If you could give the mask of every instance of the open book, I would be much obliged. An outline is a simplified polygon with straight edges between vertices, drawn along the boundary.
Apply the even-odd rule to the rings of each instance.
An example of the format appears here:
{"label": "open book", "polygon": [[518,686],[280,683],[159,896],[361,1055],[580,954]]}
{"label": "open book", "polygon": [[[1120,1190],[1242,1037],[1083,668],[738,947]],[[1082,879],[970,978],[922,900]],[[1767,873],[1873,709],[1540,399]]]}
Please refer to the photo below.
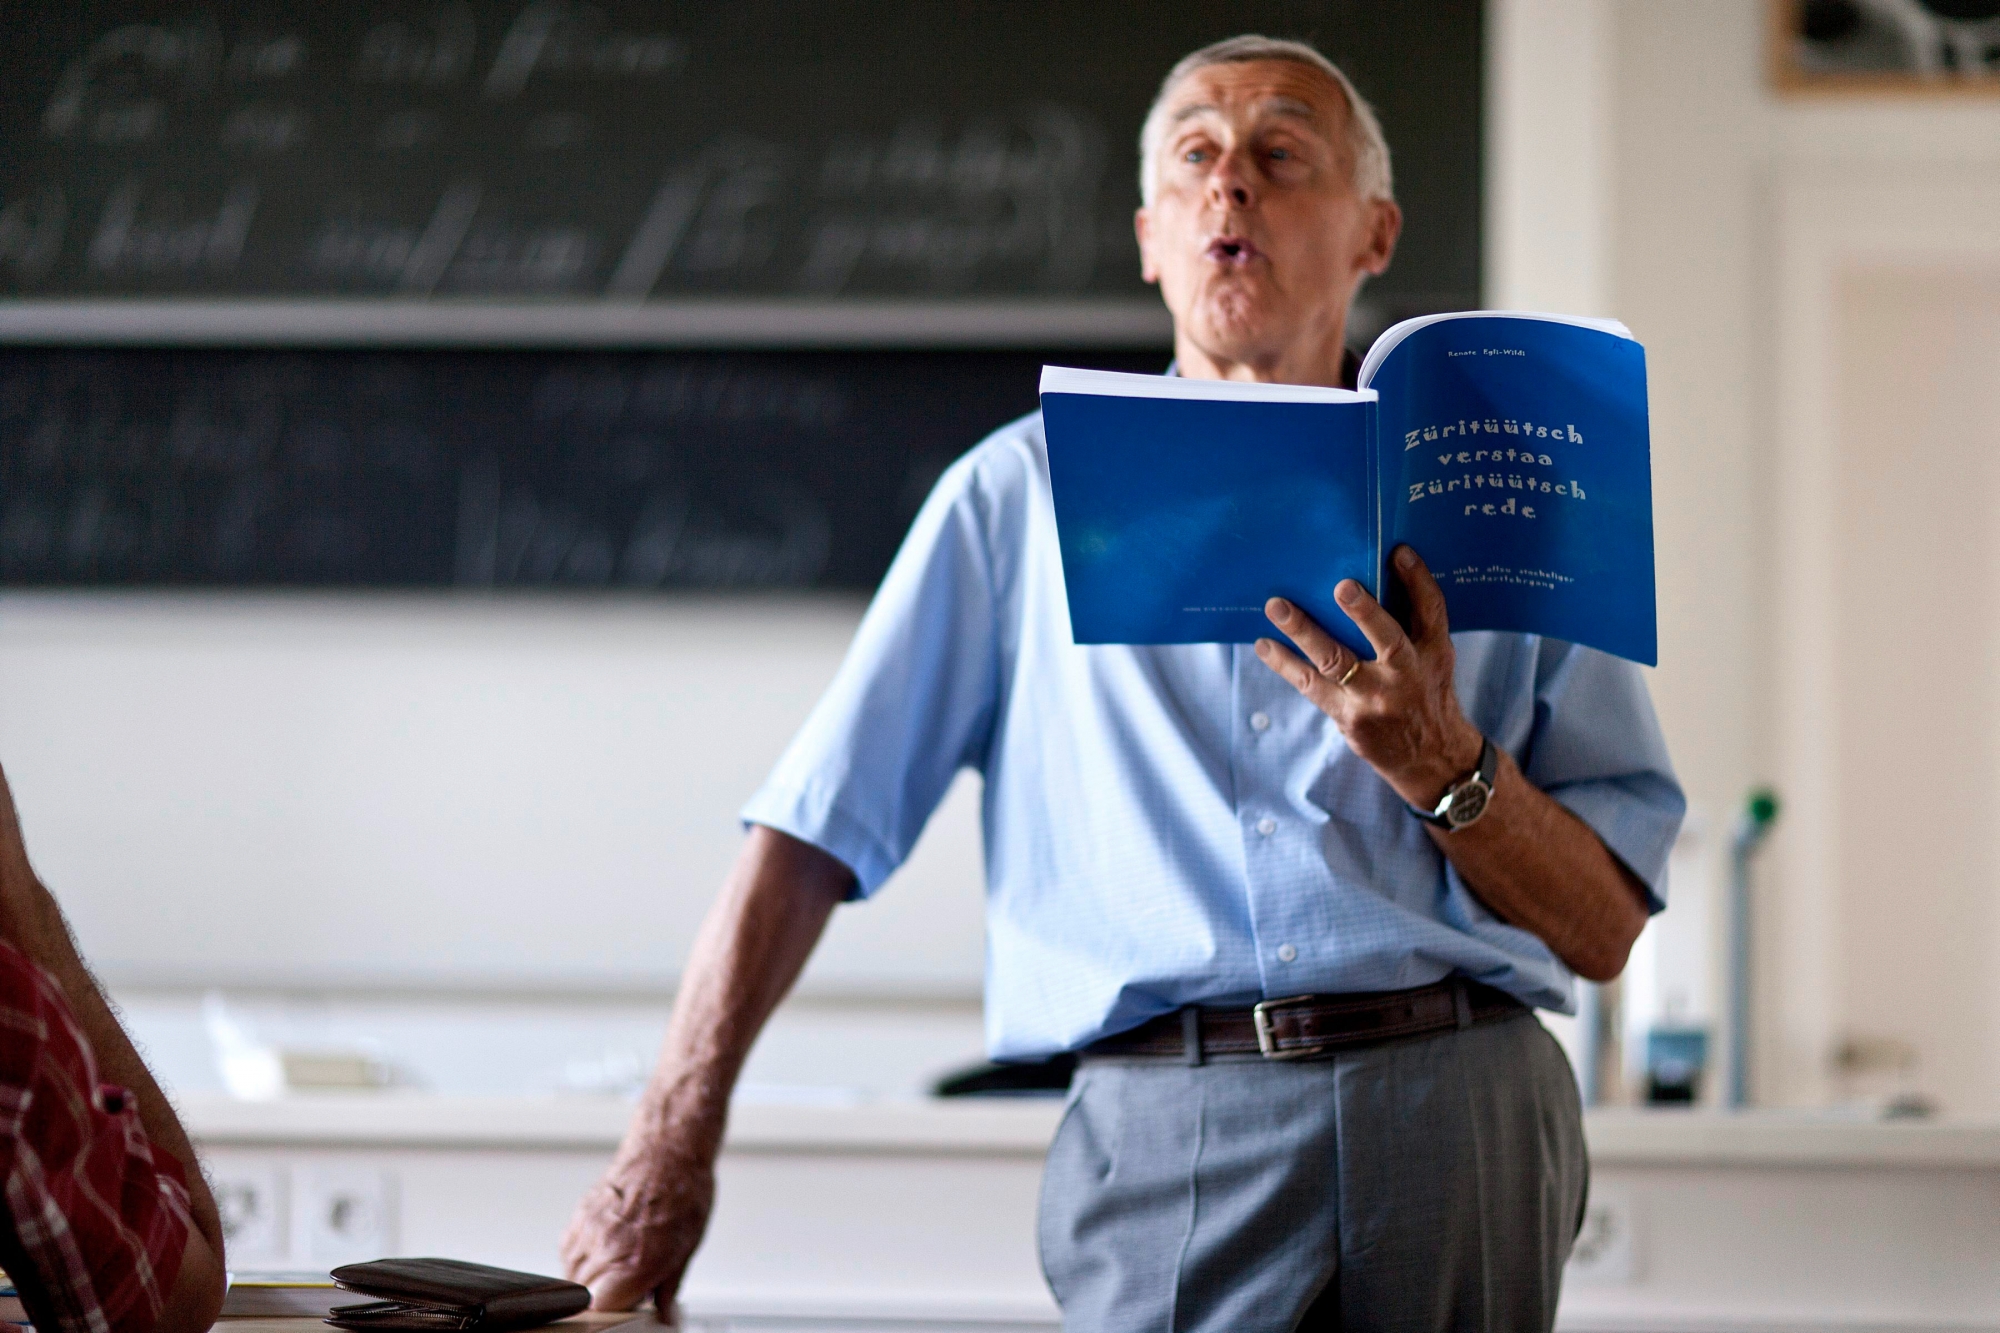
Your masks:
{"label": "open book", "polygon": [[1657,663],[1649,442],[1643,349],[1621,323],[1525,313],[1477,312],[1410,319],[1383,333],[1362,364],[1358,391],[1044,368],[1041,395],[1073,638],[1078,643],[1246,642],[1276,633],[1262,611],[1269,596],[1286,596],[1363,657],[1373,652],[1331,595],[1338,581],[1352,576],[1395,611],[1404,605],[1401,581],[1385,562],[1397,544],[1411,544],[1443,586],[1452,630],[1512,630],[1582,643],[1649,665]]}

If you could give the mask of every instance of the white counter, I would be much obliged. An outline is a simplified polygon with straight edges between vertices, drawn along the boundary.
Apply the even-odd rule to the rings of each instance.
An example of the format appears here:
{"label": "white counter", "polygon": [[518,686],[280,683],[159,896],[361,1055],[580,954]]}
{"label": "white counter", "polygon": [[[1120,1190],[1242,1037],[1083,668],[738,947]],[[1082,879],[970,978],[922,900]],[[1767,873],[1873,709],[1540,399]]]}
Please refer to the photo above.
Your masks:
{"label": "white counter", "polygon": [[[602,1172],[634,1107],[615,1092],[643,1079],[667,1018],[664,1000],[231,995],[229,1012],[265,1040],[367,1052],[397,1073],[398,1090],[243,1102],[223,1096],[200,996],[165,992],[122,995],[128,1020],[172,1088],[238,1229],[229,1249],[236,1270],[314,1267],[401,1252],[457,1255],[539,1272],[557,1269],[556,1241],[578,1198]],[[862,1002],[796,999],[779,1011],[749,1061],[720,1164],[717,1212],[684,1287],[689,1308],[710,1329],[924,1330],[948,1321],[962,1333],[1053,1328],[1057,1319],[1034,1253],[1034,1222],[1043,1155],[1061,1111],[1055,1099],[936,1101],[920,1094],[940,1074],[980,1056],[980,1008],[973,1002]],[[1867,1121],[1823,1114],[1605,1111],[1585,1119],[1593,1163],[1591,1207],[1567,1276],[1560,1323],[1568,1333],[1721,1333],[1738,1330],[1985,1330],[2000,1333],[2000,1123]]]}
{"label": "white counter", "polygon": [[[325,1095],[249,1103],[211,1094],[180,1099],[184,1120],[195,1138],[213,1145],[289,1144],[609,1151],[617,1145],[634,1110],[631,1101],[601,1097],[457,1097],[385,1094]],[[1040,1158],[1053,1133],[1061,1108],[1054,1098],[934,1100],[907,1098],[852,1105],[777,1105],[738,1101],[731,1110],[727,1148],[740,1151],[850,1150],[1027,1154]]]}
{"label": "white counter", "polygon": [[[1627,1331],[2000,1329],[2000,1123],[1880,1122],[1796,1114],[1604,1111],[1586,1117],[1593,1164],[1593,1205],[1566,1288],[1561,1325],[1574,1333]],[[1033,1216],[1043,1153],[1061,1111],[1055,1099],[941,1101],[890,1097],[852,1106],[739,1104],[733,1109],[711,1234],[687,1278],[688,1307],[707,1328],[801,1328],[834,1318],[858,1328],[1050,1329],[1055,1319],[1033,1249]],[[261,1234],[267,1258],[235,1253],[238,1267],[310,1266],[391,1251],[457,1253],[535,1270],[553,1267],[555,1239],[576,1198],[602,1168],[632,1112],[628,1101],[594,1096],[486,1097],[362,1093],[247,1103],[210,1095],[184,1097],[181,1108],[220,1185],[259,1195],[275,1226]],[[361,1235],[328,1228],[327,1219],[361,1219]]]}
{"label": "white counter", "polygon": [[1851,1116],[1783,1111],[1716,1112],[1609,1110],[1587,1113],[1585,1124],[1593,1165],[1641,1166],[1958,1167],[2000,1170],[2000,1121],[1865,1120]]}
{"label": "white counter", "polygon": [[[388,1093],[291,1097],[267,1102],[248,1102],[211,1094],[183,1097],[180,1108],[192,1135],[210,1145],[287,1145],[609,1150],[617,1145],[633,1109],[624,1099],[585,1096],[463,1097]],[[1585,1115],[1592,1162],[1604,1165],[1924,1166],[2000,1169],[2000,1122],[1883,1120],[1777,1111],[1737,1113],[1607,1110]],[[727,1146],[738,1151],[844,1151],[1042,1154],[1061,1113],[1055,1098],[924,1100],[910,1098],[851,1105],[778,1105],[738,1102],[732,1109]]]}

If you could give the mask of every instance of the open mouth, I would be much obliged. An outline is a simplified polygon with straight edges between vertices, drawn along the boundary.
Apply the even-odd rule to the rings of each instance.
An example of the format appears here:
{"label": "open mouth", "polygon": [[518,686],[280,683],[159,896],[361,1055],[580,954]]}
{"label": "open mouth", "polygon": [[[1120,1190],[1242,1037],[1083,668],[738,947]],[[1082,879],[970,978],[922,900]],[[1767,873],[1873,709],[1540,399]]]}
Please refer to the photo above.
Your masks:
{"label": "open mouth", "polygon": [[1211,261],[1226,265],[1237,266],[1247,265],[1251,260],[1261,256],[1255,245],[1242,236],[1225,235],[1211,239],[1204,252]]}

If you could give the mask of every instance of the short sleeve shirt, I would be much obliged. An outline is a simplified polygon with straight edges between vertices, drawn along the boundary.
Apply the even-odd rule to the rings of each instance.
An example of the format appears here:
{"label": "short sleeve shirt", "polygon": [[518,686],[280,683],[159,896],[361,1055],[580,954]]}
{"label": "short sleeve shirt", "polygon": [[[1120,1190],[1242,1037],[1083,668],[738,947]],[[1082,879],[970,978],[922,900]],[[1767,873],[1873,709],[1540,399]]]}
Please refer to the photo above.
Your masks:
{"label": "short sleeve shirt", "polygon": [[[1539,938],[1499,919],[1472,893],[1392,789],[1347,746],[1331,720],[1240,645],[1077,646],[1070,634],[1040,415],[1005,426],[948,469],[914,523],[830,688],[742,816],[820,846],[854,871],[859,897],[873,894],[905,859],[957,771],[981,773],[987,892],[987,1037],[995,1058],[1029,1058],[1072,1049],[1186,1005],[1421,986],[1458,972],[1540,1007],[1572,1010],[1574,977]],[[1580,817],[1664,904],[1666,862],[1685,809],[1639,668],[1593,650],[1522,634],[1456,633],[1458,694],[1469,720],[1514,757],[1530,780]]]}

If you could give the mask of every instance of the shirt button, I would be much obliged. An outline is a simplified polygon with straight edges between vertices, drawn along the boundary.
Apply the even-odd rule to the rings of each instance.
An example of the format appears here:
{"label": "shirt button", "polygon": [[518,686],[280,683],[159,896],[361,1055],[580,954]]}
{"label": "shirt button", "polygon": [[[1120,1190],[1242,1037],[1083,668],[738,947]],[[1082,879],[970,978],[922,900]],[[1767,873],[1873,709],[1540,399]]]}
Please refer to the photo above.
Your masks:
{"label": "shirt button", "polygon": [[1249,720],[1252,729],[1260,733],[1269,729],[1272,721],[1267,713],[1260,711],[1253,714]]}
{"label": "shirt button", "polygon": [[1292,945],[1288,943],[1280,946],[1277,950],[1277,958],[1286,963],[1291,963],[1297,959],[1297,949]]}
{"label": "shirt button", "polygon": [[1277,820],[1267,815],[1259,820],[1255,826],[1257,832],[1261,835],[1267,837],[1275,833],[1277,826]]}

